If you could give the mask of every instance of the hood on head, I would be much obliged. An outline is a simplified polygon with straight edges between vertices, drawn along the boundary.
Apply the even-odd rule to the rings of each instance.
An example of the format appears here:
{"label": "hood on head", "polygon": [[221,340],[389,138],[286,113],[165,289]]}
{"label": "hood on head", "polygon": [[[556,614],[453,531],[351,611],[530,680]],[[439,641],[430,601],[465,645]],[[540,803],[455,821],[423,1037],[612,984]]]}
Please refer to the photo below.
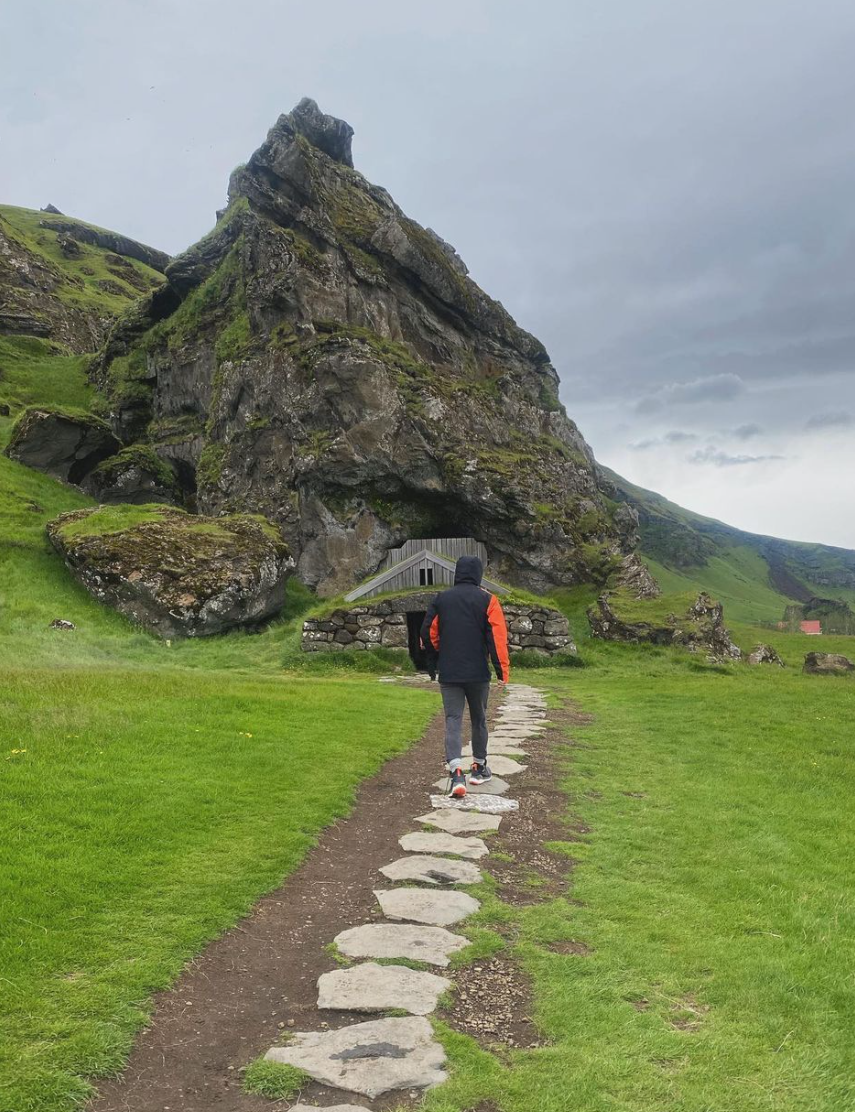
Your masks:
{"label": "hood on head", "polygon": [[470,583],[477,586],[481,584],[483,573],[483,565],[481,560],[476,556],[461,556],[456,563],[454,581],[455,585],[463,583]]}

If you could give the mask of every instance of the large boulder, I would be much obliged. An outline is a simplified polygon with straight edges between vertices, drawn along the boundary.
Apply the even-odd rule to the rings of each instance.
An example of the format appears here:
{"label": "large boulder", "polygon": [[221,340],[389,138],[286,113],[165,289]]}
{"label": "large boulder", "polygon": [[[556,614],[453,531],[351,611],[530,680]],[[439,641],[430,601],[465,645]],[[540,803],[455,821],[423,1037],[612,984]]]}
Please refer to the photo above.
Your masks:
{"label": "large boulder", "polygon": [[71,412],[59,409],[29,408],[17,421],[5,454],[10,458],[61,480],[78,484],[101,462],[114,454],[121,448],[121,444],[104,421],[90,414]]}
{"label": "large boulder", "polygon": [[593,635],[602,639],[632,643],[648,642],[653,644],[679,646],[693,653],[704,652],[710,662],[721,662],[741,659],[743,653],[732,641],[724,623],[722,605],[702,591],[683,615],[667,614],[656,608],[638,613],[637,608],[627,605],[627,595],[605,593],[598,599],[597,607],[588,609],[588,617]]}
{"label": "large boulder", "polygon": [[811,652],[806,654],[802,671],[807,674],[822,675],[843,675],[855,671],[855,664],[844,655],[831,653],[817,652]]}
{"label": "large boulder", "polygon": [[215,634],[238,626],[253,627],[274,616],[283,606],[286,579],[294,564],[277,528],[257,515],[237,515],[215,518],[194,516],[172,507],[122,505],[80,510],[64,514],[48,525],[48,536],[75,576],[95,598],[165,638]]}

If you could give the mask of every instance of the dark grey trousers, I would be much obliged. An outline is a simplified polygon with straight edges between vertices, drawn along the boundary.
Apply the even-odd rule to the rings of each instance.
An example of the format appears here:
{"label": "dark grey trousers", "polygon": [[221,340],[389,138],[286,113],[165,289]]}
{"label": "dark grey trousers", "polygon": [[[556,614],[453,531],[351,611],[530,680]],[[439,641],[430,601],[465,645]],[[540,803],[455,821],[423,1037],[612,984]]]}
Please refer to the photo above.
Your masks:
{"label": "dark grey trousers", "polygon": [[445,751],[446,759],[452,771],[466,763],[462,758],[462,723],[465,706],[468,702],[472,733],[473,758],[480,764],[486,764],[488,736],[486,714],[490,685],[489,681],[482,683],[452,684],[441,684],[441,691],[445,715]]}

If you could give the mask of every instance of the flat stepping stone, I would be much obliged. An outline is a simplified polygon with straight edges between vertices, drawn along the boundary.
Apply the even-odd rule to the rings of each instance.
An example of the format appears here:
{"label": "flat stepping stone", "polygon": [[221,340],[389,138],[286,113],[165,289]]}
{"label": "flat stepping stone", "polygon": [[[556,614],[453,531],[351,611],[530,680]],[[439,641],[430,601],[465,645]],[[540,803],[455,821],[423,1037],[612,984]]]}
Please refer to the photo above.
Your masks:
{"label": "flat stepping stone", "polygon": [[439,926],[451,926],[480,910],[480,902],[464,892],[456,890],[442,890],[438,891],[415,888],[399,888],[374,892],[385,917],[392,920],[405,920]]}
{"label": "flat stepping stone", "polygon": [[502,818],[494,815],[466,812],[458,810],[450,811],[432,812],[418,817],[413,821],[435,827],[453,834],[498,830]]}
{"label": "flat stepping stone", "polygon": [[[494,755],[516,756],[527,757],[528,753],[517,746],[501,739],[497,742],[491,737],[488,752],[488,763],[492,764]],[[472,757],[472,748],[468,746],[463,748],[462,755],[465,757]]]}
{"label": "flat stepping stone", "polygon": [[449,854],[472,860],[476,860],[488,854],[488,848],[480,838],[459,838],[447,833],[412,832],[399,839],[399,844],[406,852],[426,854]]}
{"label": "flat stepping stone", "polygon": [[488,764],[492,772],[502,776],[515,775],[525,771],[528,766],[518,762],[500,754],[488,755]]}
{"label": "flat stepping stone", "polygon": [[[332,1106],[319,1106],[309,1105],[302,1103],[290,1107],[290,1112],[366,1112],[364,1106],[357,1106],[350,1104],[339,1104]],[[394,678],[387,681],[382,680],[379,682],[395,682]]]}
{"label": "flat stepping stone", "polygon": [[[467,783],[467,798],[470,794],[479,795],[503,795],[509,790],[509,784],[499,776],[494,775],[492,779],[486,783],[478,785],[471,785]],[[441,791],[447,791],[449,782],[447,776],[434,783],[433,787]]]}
{"label": "flat stepping stone", "polygon": [[[528,766],[512,760],[506,755],[499,754],[495,749],[491,749],[488,753],[488,758],[487,762],[489,767],[494,774],[503,776],[514,775],[526,770]],[[476,785],[471,785],[470,790],[475,790]],[[514,750],[512,752],[516,753],[518,751]]]}
{"label": "flat stepping stone", "polygon": [[479,883],[482,879],[482,871],[470,862],[426,855],[414,855],[400,858],[379,870],[387,879],[394,881],[415,880],[433,884],[453,883],[470,884]]}
{"label": "flat stepping stone", "polygon": [[313,1079],[323,1084],[361,1094],[372,1100],[387,1092],[403,1089],[425,1089],[446,1081],[444,1050],[434,1037],[431,1025],[423,1016],[371,1020],[332,1031],[296,1033],[288,1045],[271,1049],[264,1057],[268,1060],[292,1065],[307,1072]]}
{"label": "flat stepping stone", "polygon": [[485,814],[498,814],[519,810],[519,801],[500,796],[478,795],[467,794],[462,800],[453,798],[446,794],[430,796],[431,807],[442,810],[453,809],[464,811],[476,811]]}
{"label": "flat stepping stone", "polygon": [[405,958],[443,967],[449,965],[449,956],[468,945],[468,940],[439,926],[396,923],[372,923],[349,929],[337,935],[334,941],[339,951],[347,957],[360,958]]}
{"label": "flat stepping stone", "polygon": [[318,1008],[365,1012],[385,1011],[394,1008],[402,1009],[414,1015],[425,1015],[435,1010],[439,996],[451,987],[452,981],[428,972],[412,970],[404,966],[381,965],[370,962],[347,969],[339,969],[322,975],[318,981]]}

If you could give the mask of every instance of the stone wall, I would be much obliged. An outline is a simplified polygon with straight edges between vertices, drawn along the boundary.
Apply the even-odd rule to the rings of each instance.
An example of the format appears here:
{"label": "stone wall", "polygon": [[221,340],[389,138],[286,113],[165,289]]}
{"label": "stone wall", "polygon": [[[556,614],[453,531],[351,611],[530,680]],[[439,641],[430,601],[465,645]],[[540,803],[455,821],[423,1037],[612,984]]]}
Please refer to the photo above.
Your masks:
{"label": "stone wall", "polygon": [[[310,619],[304,622],[301,647],[304,652],[324,652],[365,649],[378,646],[408,650],[407,613],[425,611],[437,592],[429,591],[334,610],[327,616]],[[551,655],[563,651],[575,652],[575,646],[571,641],[567,619],[558,611],[533,605],[502,602],[508,624],[510,651],[531,650]]]}

